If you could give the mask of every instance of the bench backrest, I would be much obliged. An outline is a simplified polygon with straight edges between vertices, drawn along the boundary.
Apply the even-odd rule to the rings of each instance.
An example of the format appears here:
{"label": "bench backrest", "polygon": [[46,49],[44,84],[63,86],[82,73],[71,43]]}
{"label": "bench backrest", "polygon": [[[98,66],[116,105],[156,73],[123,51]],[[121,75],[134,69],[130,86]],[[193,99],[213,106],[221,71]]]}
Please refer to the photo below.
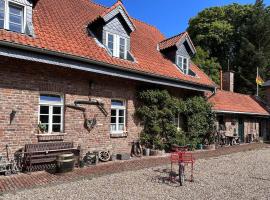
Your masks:
{"label": "bench backrest", "polygon": [[74,148],[73,143],[71,142],[54,142],[50,143],[46,143],[30,144],[26,144],[25,147],[25,152],[31,152],[42,151],[57,150],[66,149],[70,149]]}

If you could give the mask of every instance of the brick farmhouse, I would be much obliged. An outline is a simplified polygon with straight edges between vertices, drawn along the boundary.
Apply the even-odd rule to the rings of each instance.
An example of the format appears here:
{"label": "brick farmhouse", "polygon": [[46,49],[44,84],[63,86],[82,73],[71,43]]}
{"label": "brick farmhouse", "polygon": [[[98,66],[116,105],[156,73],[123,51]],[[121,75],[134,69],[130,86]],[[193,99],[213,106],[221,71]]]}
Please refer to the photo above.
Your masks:
{"label": "brick farmhouse", "polygon": [[[186,32],[167,39],[157,28],[133,18],[129,15],[121,1],[117,1],[112,7],[108,8],[97,4],[89,0],[0,0],[0,144],[2,154],[7,144],[13,153],[23,148],[25,144],[52,141],[72,141],[84,151],[107,149],[115,153],[129,152],[131,147],[129,143],[138,138],[142,127],[135,115],[136,101],[136,91],[141,88],[161,88],[166,89],[179,98],[185,98],[197,95],[201,96],[211,93],[211,102],[218,108],[214,111],[226,111],[234,116],[251,116],[260,124],[260,119],[266,120],[269,116],[267,109],[255,99],[247,96],[221,90],[216,93],[217,85],[191,61],[191,57],[197,52],[189,36]],[[248,98],[249,104],[236,102],[239,97]],[[246,110],[250,105],[254,106],[250,112]],[[220,105],[228,106],[223,109]]]}

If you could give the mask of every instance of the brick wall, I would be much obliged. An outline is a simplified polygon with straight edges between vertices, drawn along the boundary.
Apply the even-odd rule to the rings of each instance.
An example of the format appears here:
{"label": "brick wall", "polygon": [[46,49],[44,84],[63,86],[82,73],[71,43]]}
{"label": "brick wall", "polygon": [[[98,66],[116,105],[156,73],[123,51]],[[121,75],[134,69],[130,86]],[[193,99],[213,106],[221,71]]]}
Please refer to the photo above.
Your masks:
{"label": "brick wall", "polygon": [[[126,152],[130,152],[131,147],[130,142],[137,138],[142,129],[139,122],[134,115],[136,102],[135,97],[137,88],[142,87],[141,83],[107,76],[95,75],[90,73],[61,68],[59,67],[27,62],[23,62],[18,60],[10,60],[6,58],[0,58],[0,107],[0,153],[5,153],[5,145],[9,144],[12,154],[28,143],[35,143],[39,142],[37,133],[39,102],[39,96],[41,92],[51,92],[63,95],[65,100],[65,105],[74,104],[74,100],[89,100],[89,98],[100,99],[105,103],[105,108],[109,115],[106,117],[96,105],[80,105],[86,109],[86,117],[92,119],[96,114],[97,124],[89,133],[84,127],[84,121],[83,112],[69,107],[65,107],[64,112],[64,132],[66,135],[62,137],[65,141],[73,141],[76,146],[80,145],[84,153],[90,150],[95,150],[108,149],[115,153]],[[125,100],[127,105],[127,114],[126,123],[128,132],[127,137],[115,138],[110,137],[110,115],[111,100],[113,98]],[[187,96],[189,93],[193,95],[196,93],[185,90],[172,90],[179,96]],[[10,114],[12,110],[17,111],[14,118],[10,123]]]}
{"label": "brick wall", "polygon": [[[74,104],[74,100],[89,100],[89,98],[100,98],[105,104],[105,108],[109,115],[107,117],[94,105],[82,105],[86,110],[86,117],[92,119],[96,114],[97,118],[97,125],[89,132],[84,127],[84,121],[83,112],[65,106],[64,123],[64,131],[66,134],[63,140],[70,141],[74,141],[76,145],[80,145],[84,151],[98,149],[109,149],[115,152],[130,152],[130,145],[127,144],[137,138],[138,134],[141,130],[140,126],[136,121],[134,116],[136,83],[116,78],[101,76],[97,76],[89,73],[67,70],[69,69],[61,69],[54,66],[49,66],[31,63],[24,63],[17,61],[1,60],[0,83],[0,148],[1,153],[5,153],[4,148],[8,143],[13,153],[24,146],[27,143],[38,143],[37,133],[39,98],[40,92],[52,92],[62,94],[65,100],[65,104]],[[127,124],[128,136],[123,138],[110,138],[110,106],[112,98],[122,99],[127,102]],[[10,114],[12,110],[17,111],[13,120],[10,124]],[[91,89],[89,82],[93,83]]]}

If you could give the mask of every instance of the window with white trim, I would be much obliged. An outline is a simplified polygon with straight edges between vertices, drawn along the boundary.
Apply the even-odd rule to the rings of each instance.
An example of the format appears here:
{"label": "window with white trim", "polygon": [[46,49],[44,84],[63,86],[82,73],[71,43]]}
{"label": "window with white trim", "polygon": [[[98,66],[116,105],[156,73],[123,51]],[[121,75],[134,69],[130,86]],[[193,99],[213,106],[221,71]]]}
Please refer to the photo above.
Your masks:
{"label": "window with white trim", "polygon": [[127,39],[118,35],[110,33],[107,32],[106,37],[106,45],[111,53],[113,55],[111,56],[117,57],[123,59],[127,59]]}
{"label": "window with white trim", "polygon": [[112,100],[111,103],[111,117],[110,130],[112,134],[116,133],[124,133],[125,129],[126,117],[126,106],[125,101],[121,100]]}
{"label": "window with white trim", "polygon": [[25,31],[25,23],[26,25],[25,18],[25,6],[13,1],[9,0],[0,0],[0,28],[3,28],[12,31],[20,33],[24,33]]}
{"label": "window with white trim", "polygon": [[185,57],[177,55],[177,58],[176,63],[178,67],[182,70],[184,74],[188,74],[189,70],[189,59]]}
{"label": "window with white trim", "polygon": [[62,96],[58,95],[50,94],[42,94],[40,95],[39,106],[39,123],[46,126],[46,128],[45,132],[48,133],[56,133],[63,132],[63,106],[64,104]]}

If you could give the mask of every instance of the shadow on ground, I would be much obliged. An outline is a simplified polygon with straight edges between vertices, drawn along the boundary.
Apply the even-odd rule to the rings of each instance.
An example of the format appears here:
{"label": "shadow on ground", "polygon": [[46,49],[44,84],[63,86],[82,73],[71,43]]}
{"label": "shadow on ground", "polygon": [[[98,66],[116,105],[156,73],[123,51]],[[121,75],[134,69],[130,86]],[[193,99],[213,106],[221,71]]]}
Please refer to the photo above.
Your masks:
{"label": "shadow on ground", "polygon": [[[154,174],[151,178],[151,182],[153,183],[164,184],[174,187],[180,187],[179,178],[178,174],[175,169],[172,171],[171,172],[171,168],[168,168],[162,167],[161,168],[157,168],[153,169]],[[185,181],[190,182],[192,181],[189,179],[185,179]]]}

